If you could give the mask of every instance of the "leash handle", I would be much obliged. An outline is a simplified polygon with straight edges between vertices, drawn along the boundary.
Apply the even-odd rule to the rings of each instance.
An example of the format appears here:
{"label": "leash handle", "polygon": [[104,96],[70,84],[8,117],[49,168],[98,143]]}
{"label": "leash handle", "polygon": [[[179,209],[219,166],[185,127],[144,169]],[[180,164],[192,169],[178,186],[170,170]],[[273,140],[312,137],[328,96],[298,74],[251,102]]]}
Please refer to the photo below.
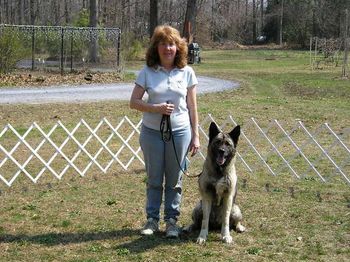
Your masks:
{"label": "leash handle", "polygon": [[[164,142],[169,142],[171,139],[172,135],[172,131],[171,124],[170,115],[163,114],[162,117],[162,119],[160,123],[160,127],[161,137]],[[169,104],[172,102],[169,100],[165,103]]]}
{"label": "leash handle", "polygon": [[[183,174],[184,174],[189,177],[190,177],[186,167],[187,163],[185,158],[185,170],[183,169],[179,160],[173,135],[172,136],[172,131],[170,115],[167,115],[163,114],[162,117],[160,124],[160,129],[161,137],[164,142],[168,142],[171,141],[173,146],[174,151],[176,160],[179,167]],[[166,101],[167,104],[171,103],[171,101]]]}

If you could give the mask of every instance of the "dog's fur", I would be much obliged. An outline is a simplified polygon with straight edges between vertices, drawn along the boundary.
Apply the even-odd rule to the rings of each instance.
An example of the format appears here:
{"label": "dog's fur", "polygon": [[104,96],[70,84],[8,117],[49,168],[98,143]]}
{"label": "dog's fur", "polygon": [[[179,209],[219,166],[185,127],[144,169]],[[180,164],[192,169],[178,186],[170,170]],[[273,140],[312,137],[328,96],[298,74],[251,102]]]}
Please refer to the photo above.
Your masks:
{"label": "dog's fur", "polygon": [[236,147],[240,133],[240,126],[236,126],[229,134],[221,132],[216,124],[212,122],[209,129],[209,141],[206,160],[205,160],[202,172],[199,178],[199,187],[201,195],[201,200],[194,209],[192,215],[193,224],[187,230],[201,229],[200,233],[197,239],[197,243],[204,244],[207,238],[209,226],[212,229],[217,229],[221,227],[221,236],[224,243],[232,243],[232,238],[230,234],[230,228],[240,232],[245,231],[245,227],[241,224],[242,216],[240,209],[235,203],[237,191],[237,178],[235,164]]}

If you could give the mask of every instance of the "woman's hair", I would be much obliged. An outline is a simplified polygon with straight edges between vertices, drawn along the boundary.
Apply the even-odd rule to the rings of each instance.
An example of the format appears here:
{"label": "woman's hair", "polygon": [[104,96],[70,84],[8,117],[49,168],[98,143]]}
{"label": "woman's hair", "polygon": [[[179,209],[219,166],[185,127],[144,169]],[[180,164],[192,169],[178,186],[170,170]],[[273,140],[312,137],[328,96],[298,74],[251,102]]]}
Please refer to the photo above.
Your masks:
{"label": "woman's hair", "polygon": [[161,25],[156,27],[152,36],[151,39],[150,45],[146,53],[146,62],[148,67],[154,67],[160,64],[160,60],[158,52],[158,44],[161,42],[171,43],[175,43],[177,49],[174,64],[176,67],[181,68],[185,67],[187,64],[187,60],[188,50],[187,43],[185,39],[181,38],[180,34],[178,30],[170,26],[165,25]]}

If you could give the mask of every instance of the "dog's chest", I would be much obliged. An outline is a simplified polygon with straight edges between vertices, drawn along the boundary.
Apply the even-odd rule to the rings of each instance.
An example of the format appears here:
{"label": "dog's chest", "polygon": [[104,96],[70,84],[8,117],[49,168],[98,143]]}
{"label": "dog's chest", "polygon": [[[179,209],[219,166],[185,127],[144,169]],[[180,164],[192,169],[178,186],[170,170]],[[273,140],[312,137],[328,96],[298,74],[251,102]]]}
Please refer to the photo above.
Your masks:
{"label": "dog's chest", "polygon": [[232,182],[230,178],[231,177],[225,176],[215,179],[213,178],[206,182],[206,192],[211,195],[212,199],[215,199],[220,198],[220,199],[230,192],[232,188]]}

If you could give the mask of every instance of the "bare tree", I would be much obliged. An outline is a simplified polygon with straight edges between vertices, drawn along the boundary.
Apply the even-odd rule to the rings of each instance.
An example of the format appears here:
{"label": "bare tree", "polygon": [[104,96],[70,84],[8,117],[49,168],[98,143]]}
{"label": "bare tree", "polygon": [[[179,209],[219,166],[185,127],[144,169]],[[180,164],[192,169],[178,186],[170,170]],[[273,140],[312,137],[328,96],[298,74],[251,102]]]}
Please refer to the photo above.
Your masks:
{"label": "bare tree", "polygon": [[30,0],[30,24],[33,25],[35,24],[36,15],[35,12],[35,2],[34,0]]}
{"label": "bare tree", "polygon": [[[309,44],[309,36],[315,36],[326,38],[337,38],[342,37],[342,18],[343,10],[350,9],[350,0],[305,0],[301,1],[291,0],[183,0],[168,0],[164,1],[152,0],[148,1],[138,0],[100,0],[97,4],[102,22],[101,26],[120,27],[125,34],[132,32],[135,37],[140,39],[153,33],[154,27],[161,23],[166,23],[174,26],[185,34],[183,30],[190,27],[190,31],[196,35],[197,41],[201,42],[233,40],[242,43],[251,43],[252,38],[256,39],[256,34],[263,33],[268,37],[269,41],[297,43],[305,47]],[[7,23],[50,25],[72,25],[77,19],[83,8],[89,9],[90,0],[0,0],[0,23]]]}
{"label": "bare tree", "polygon": [[264,19],[264,0],[260,0],[260,35],[263,35]]}
{"label": "bare tree", "polygon": [[345,21],[344,38],[344,58],[342,70],[342,77],[347,78],[348,76],[348,61],[349,43],[348,34],[349,22],[349,18],[348,9],[346,9],[345,12]]}
{"label": "bare tree", "polygon": [[283,23],[284,7],[284,0],[281,0],[280,18],[279,31],[279,44],[282,45],[283,43]]}
{"label": "bare tree", "polygon": [[192,43],[193,41],[193,35],[195,34],[196,28],[196,13],[197,9],[196,4],[196,0],[187,0],[187,5],[185,19],[183,31],[183,35],[187,40],[188,43]]}
{"label": "bare tree", "polygon": [[251,42],[255,43],[256,41],[256,0],[253,0],[252,4],[253,6],[252,5],[253,13],[252,11],[253,15],[253,20],[252,18],[253,22],[252,20],[253,24],[252,31],[253,41]]}
{"label": "bare tree", "polygon": [[149,33],[150,37],[151,37],[155,28],[158,24],[158,0],[150,0],[150,20]]}
{"label": "bare tree", "polygon": [[[92,27],[96,28],[98,25],[98,7],[97,9],[98,4],[98,0],[90,0],[90,22],[89,26]],[[97,62],[98,60],[98,41],[97,37],[93,37],[90,42],[91,43],[90,50],[90,61],[93,62]]]}
{"label": "bare tree", "polygon": [[69,0],[65,0],[64,3],[64,15],[66,24],[69,24],[70,20],[70,14],[69,9],[70,5]]}

